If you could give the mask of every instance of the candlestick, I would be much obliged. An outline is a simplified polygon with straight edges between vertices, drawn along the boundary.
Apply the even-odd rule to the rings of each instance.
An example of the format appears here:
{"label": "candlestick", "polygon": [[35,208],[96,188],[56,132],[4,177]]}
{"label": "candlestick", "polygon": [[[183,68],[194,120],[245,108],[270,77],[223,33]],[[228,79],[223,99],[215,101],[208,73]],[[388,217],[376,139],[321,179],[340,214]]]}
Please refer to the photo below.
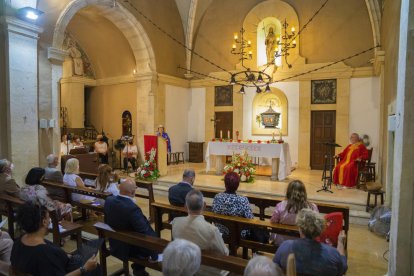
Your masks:
{"label": "candlestick", "polygon": [[227,138],[230,139],[230,130],[228,130],[227,133]]}
{"label": "candlestick", "polygon": [[222,134],[223,136],[222,131],[222,130],[220,130],[220,139],[222,139]]}

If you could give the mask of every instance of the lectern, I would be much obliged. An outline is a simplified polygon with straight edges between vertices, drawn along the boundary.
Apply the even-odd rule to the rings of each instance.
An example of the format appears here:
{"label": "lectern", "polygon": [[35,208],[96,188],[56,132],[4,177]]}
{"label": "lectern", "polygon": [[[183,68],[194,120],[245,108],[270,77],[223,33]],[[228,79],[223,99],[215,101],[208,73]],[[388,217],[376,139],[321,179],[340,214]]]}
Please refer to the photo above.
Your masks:
{"label": "lectern", "polygon": [[163,176],[167,174],[167,140],[160,136],[152,135],[144,135],[144,147],[145,153],[147,153],[151,151],[151,149],[155,148],[156,150],[156,154],[155,158],[156,160],[157,166],[160,176]]}

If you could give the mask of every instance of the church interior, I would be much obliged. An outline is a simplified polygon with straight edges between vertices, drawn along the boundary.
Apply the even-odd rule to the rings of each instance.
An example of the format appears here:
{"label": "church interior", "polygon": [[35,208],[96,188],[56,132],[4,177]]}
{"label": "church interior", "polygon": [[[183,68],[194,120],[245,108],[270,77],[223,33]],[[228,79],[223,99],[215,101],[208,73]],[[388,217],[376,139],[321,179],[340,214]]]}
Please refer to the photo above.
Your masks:
{"label": "church interior", "polygon": [[[414,152],[414,0],[99,0],[0,0],[0,159],[8,159],[14,166],[12,177],[23,188],[30,169],[47,167],[49,154],[57,155],[64,174],[70,157],[80,159],[80,177],[96,178],[99,163],[108,163],[121,178],[137,179],[138,193],[148,194],[147,199],[138,198],[136,202],[157,230],[157,206],[151,207],[153,202],[167,204],[170,187],[180,182],[187,168],[195,171],[194,187],[203,192],[208,206],[213,203],[208,194],[225,191],[224,176],[231,171],[240,174],[240,185],[237,192],[249,198],[255,213],[261,208],[251,200],[260,198],[284,200],[290,181],[299,180],[305,184],[308,201],[316,202],[320,210],[345,210],[344,224],[347,234],[347,275],[414,275],[414,171],[412,159]],[[390,215],[387,235],[378,233],[371,224],[385,208]],[[90,217],[76,222],[83,225],[82,238],[98,237],[93,224],[104,219]],[[123,267],[121,260],[109,255],[106,265],[109,274]],[[246,266],[244,252],[241,247],[235,253],[240,266]],[[76,247],[76,240],[67,240],[61,247],[68,252]],[[169,228],[162,228],[161,238],[171,242],[172,238]],[[148,266],[149,275],[163,275],[158,270]],[[274,209],[272,204],[261,215],[271,215]],[[261,253],[273,260],[276,251]],[[75,139],[83,144],[76,153]],[[353,165],[352,171],[347,174],[344,167]],[[352,179],[351,184],[342,184],[343,179]],[[106,150],[102,154],[99,149],[104,143]],[[11,223],[2,227],[7,233]],[[138,184],[142,180],[152,188]],[[361,150],[362,154],[354,157],[354,152]],[[154,156],[148,151],[155,146]],[[153,174],[152,160],[157,171]],[[244,165],[249,169],[243,175]]]}

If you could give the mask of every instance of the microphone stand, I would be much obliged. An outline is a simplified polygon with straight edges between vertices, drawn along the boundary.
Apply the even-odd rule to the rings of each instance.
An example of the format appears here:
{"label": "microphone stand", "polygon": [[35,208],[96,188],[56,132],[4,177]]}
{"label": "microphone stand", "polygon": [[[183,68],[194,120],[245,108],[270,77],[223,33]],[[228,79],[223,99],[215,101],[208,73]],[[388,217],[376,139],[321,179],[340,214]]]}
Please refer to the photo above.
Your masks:
{"label": "microphone stand", "polygon": [[[332,177],[333,166],[332,157],[333,159],[332,152],[333,148],[341,146],[335,143],[335,142],[331,143],[327,142],[329,143],[324,143],[326,150],[326,152],[324,156],[324,170],[322,176],[323,183],[322,188],[322,189],[317,190],[317,192],[324,191],[326,192],[333,193],[332,189],[331,191]],[[326,174],[329,172],[329,175]]]}

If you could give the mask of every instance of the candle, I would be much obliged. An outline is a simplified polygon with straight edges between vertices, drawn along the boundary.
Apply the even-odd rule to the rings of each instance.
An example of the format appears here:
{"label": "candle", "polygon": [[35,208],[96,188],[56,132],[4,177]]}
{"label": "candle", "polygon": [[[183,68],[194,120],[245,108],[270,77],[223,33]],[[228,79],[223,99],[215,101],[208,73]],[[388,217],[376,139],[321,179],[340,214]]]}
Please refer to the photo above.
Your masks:
{"label": "candle", "polygon": [[220,130],[220,139],[222,139],[222,130]]}
{"label": "candle", "polygon": [[228,130],[227,134],[227,138],[230,139],[230,130]]}
{"label": "candle", "polygon": [[292,27],[291,30],[292,33],[296,32],[295,31],[295,27]]}

